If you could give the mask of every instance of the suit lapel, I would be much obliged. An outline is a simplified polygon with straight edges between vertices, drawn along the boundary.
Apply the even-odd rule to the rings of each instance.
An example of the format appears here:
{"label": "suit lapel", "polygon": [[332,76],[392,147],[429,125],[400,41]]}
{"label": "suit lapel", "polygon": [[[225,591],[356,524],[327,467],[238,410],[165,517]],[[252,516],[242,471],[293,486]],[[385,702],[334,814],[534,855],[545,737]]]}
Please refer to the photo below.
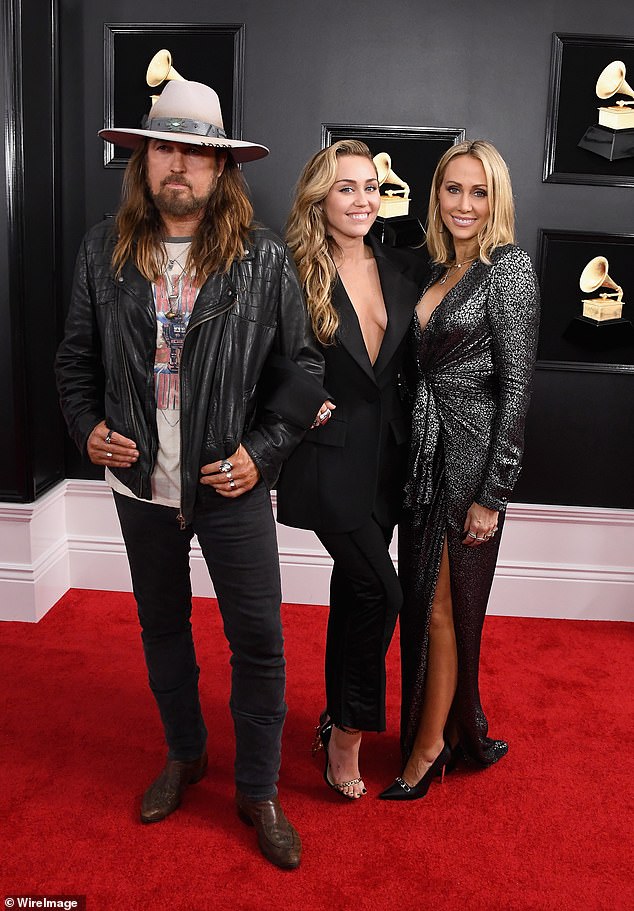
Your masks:
{"label": "suit lapel", "polygon": [[356,312],[342,282],[338,279],[333,290],[333,303],[340,317],[340,322],[337,334],[338,341],[346,350],[362,370],[374,381],[375,375],[367,351]]}
{"label": "suit lapel", "polygon": [[374,373],[377,378],[389,364],[407,331],[411,321],[416,302],[418,289],[416,283],[402,272],[398,265],[386,255],[385,249],[371,238],[378,268],[383,295],[388,317],[387,327],[377,359],[374,365]]}
{"label": "suit lapel", "polygon": [[399,266],[390,258],[385,248],[370,234],[366,239],[372,248],[376,260],[383,297],[387,313],[387,325],[377,359],[372,366],[365,344],[356,312],[342,282],[338,280],[333,291],[333,302],[340,315],[340,326],[338,332],[339,341],[365,373],[375,382],[385,368],[390,362],[409,327],[417,297],[418,288],[413,279],[404,274]]}

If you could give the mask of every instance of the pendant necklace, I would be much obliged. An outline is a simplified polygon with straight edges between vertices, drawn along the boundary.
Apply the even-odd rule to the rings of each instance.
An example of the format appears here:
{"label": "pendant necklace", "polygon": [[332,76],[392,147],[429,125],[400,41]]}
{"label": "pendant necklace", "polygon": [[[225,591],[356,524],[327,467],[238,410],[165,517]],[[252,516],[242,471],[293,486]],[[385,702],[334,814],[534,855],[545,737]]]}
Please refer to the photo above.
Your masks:
{"label": "pendant necklace", "polygon": [[[168,320],[182,319],[182,314],[181,310],[182,300],[183,282],[186,271],[185,267],[176,259],[168,260],[168,268],[165,273],[169,308],[165,315]],[[175,279],[170,270],[174,265],[178,265],[180,269],[180,273]]]}
{"label": "pendant necklace", "polygon": [[[188,251],[181,251],[181,252],[175,256],[171,258],[168,255],[167,264],[167,269],[172,270],[177,263],[182,270],[184,266],[181,258],[184,254],[186,256]],[[167,250],[166,253],[167,256]]]}
{"label": "pendant necklace", "polygon": [[450,275],[452,271],[460,269],[465,265],[474,261],[478,258],[473,256],[473,258],[465,260],[459,263],[451,264],[453,265],[448,266],[444,276],[437,282],[441,285],[445,284]]}

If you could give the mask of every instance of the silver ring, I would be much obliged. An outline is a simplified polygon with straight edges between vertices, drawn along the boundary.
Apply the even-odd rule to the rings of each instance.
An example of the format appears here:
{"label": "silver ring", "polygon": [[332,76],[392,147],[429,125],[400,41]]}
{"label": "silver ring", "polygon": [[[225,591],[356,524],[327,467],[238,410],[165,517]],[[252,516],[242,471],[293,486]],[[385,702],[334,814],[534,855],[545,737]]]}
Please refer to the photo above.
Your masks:
{"label": "silver ring", "polygon": [[468,534],[467,535],[473,539],[477,539],[477,535],[474,533],[470,531],[466,533]]}
{"label": "silver ring", "polygon": [[331,411],[328,407],[322,412],[320,412],[318,416],[320,421],[323,422],[328,419],[331,415]]}
{"label": "silver ring", "polygon": [[229,482],[230,489],[232,489],[232,490],[236,488],[236,482],[231,478]]}
{"label": "silver ring", "polygon": [[112,458],[112,452],[108,451],[106,454],[107,458]]}
{"label": "silver ring", "polygon": [[232,471],[233,467],[232,463],[228,460],[222,460],[219,467],[219,471],[227,474]]}
{"label": "silver ring", "polygon": [[112,441],[112,431],[110,430],[109,429],[104,439],[105,444],[110,444]]}
{"label": "silver ring", "polygon": [[487,541],[488,539],[486,536],[482,537],[478,537],[476,534],[475,539],[475,540],[482,541]]}

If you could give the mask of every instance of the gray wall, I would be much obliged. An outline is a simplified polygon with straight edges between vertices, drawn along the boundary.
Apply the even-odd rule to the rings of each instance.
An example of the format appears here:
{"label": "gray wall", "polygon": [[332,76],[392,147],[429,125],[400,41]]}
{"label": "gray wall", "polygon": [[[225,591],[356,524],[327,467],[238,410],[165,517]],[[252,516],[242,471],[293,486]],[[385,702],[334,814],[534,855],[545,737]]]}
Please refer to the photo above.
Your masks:
{"label": "gray wall", "polygon": [[[73,141],[85,139],[86,224],[92,223],[116,203],[121,173],[103,170],[101,141],[94,137],[103,120],[103,22],[175,22],[198,22],[246,22],[246,41],[243,134],[272,148],[269,158],[245,169],[261,219],[280,229],[286,214],[291,186],[306,159],[319,148],[321,122],[375,123],[465,127],[469,138],[486,137],[497,145],[511,168],[518,208],[519,242],[534,254],[538,226],[621,232],[632,229],[632,190],[541,184],[552,31],[621,35],[634,34],[634,20],[626,4],[598,4],[592,0],[537,0],[524,4],[495,0],[475,3],[459,0],[446,4],[413,0],[363,0],[304,2],[300,0],[214,2],[150,0],[62,0],[62,66],[69,53],[77,65],[70,74],[74,113]],[[178,68],[187,76],[187,62],[178,60]]]}
{"label": "gray wall", "polygon": [[[486,137],[497,145],[511,168],[517,205],[519,243],[535,256],[538,227],[632,233],[634,189],[545,184],[541,181],[552,35],[553,31],[629,36],[634,30],[629,4],[597,4],[595,0],[538,0],[520,5],[504,0],[438,2],[365,0],[306,2],[302,0],[211,2],[160,0],[60,0],[62,114],[64,279],[67,288],[74,254],[84,229],[116,208],[122,171],[102,168],[102,143],[95,136],[103,121],[103,22],[242,22],[246,23],[243,136],[270,146],[270,157],[244,167],[259,218],[279,231],[284,223],[292,186],[305,160],[320,147],[320,123],[333,122],[464,127],[469,138]],[[520,501],[634,507],[634,409],[632,376],[539,370],[529,424],[525,468],[515,497]],[[596,446],[612,467],[608,474],[597,469]],[[174,65],[186,78],[188,61],[179,59]],[[84,471],[71,459],[71,471]]]}

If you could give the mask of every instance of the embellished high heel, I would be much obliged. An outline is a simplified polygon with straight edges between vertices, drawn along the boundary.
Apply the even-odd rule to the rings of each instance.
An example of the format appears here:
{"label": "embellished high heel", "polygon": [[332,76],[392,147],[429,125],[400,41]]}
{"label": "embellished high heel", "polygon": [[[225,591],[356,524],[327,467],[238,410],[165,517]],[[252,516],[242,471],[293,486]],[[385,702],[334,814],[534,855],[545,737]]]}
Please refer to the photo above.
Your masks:
{"label": "embellished high heel", "polygon": [[322,738],[321,736],[322,728],[330,722],[329,716],[327,710],[324,710],[320,715],[318,725],[315,727],[313,740],[311,748],[311,753],[312,757],[315,757],[319,751],[324,748]]}
{"label": "embellished high heel", "polygon": [[[330,764],[328,747],[332,736],[333,722],[326,715],[326,719],[317,727],[316,732],[325,754],[325,764],[323,776],[326,784],[332,789],[339,793],[343,797],[349,800],[356,800],[363,796],[366,792],[365,787],[362,793],[357,795],[345,793],[345,790],[361,783],[362,779],[359,777],[341,783],[333,781],[330,775]],[[338,725],[337,728],[345,733],[352,734],[356,734],[360,731],[346,728]],[[320,722],[322,717],[325,713],[320,716]]]}
{"label": "embellished high heel", "polygon": [[378,795],[380,799],[405,801],[418,799],[424,797],[427,793],[434,777],[440,775],[442,783],[447,765],[451,757],[450,747],[445,743],[440,753],[417,784],[410,787],[401,777],[397,777],[392,785]]}

